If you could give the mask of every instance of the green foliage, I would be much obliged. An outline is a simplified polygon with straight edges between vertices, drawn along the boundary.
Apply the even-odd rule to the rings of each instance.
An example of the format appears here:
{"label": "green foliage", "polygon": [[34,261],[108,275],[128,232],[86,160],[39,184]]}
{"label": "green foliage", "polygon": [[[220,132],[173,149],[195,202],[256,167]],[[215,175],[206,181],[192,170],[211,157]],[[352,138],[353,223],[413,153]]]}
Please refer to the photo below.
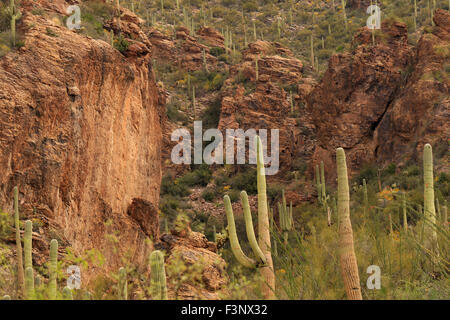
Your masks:
{"label": "green foliage", "polygon": [[123,53],[127,51],[129,46],[129,42],[121,35],[118,36],[118,37],[114,39],[114,48]]}
{"label": "green foliage", "polygon": [[12,220],[11,215],[5,212],[3,212],[0,208],[0,238],[5,238],[11,235],[12,231],[11,228],[12,224]]}

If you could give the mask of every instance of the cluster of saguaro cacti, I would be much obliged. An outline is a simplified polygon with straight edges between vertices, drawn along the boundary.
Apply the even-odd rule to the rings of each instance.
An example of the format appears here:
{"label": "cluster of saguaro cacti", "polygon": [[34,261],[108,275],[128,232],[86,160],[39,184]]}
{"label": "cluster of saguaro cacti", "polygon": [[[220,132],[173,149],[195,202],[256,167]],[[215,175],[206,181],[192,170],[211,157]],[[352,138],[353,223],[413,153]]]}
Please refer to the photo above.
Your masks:
{"label": "cluster of saguaro cacti", "polygon": [[[25,221],[24,244],[22,252],[20,230],[19,210],[18,203],[18,189],[16,185],[13,190],[14,196],[14,219],[15,223],[17,254],[18,282],[19,286],[18,295],[30,300],[35,299],[36,296],[35,287],[41,287],[41,282],[39,276],[34,277],[34,274],[32,262],[32,221],[30,220]],[[56,295],[57,287],[56,283],[57,279],[57,255],[58,243],[56,239],[53,239],[50,244],[49,280],[48,289],[48,296],[50,300],[56,300]]]}
{"label": "cluster of saguaro cacti", "polygon": [[165,272],[164,261],[164,257],[162,252],[158,250],[151,252],[150,259],[151,275],[151,295],[154,300],[168,300],[167,293],[166,276]]}
{"label": "cluster of saguaro cacti", "polygon": [[351,300],[362,300],[362,297],[357,262],[354,249],[353,234],[350,216],[350,200],[348,180],[346,161],[345,153],[342,148],[338,148],[336,157],[338,178],[338,212],[340,224],[339,225],[339,245],[340,265],[347,297]]}
{"label": "cluster of saguaro cacti", "polygon": [[20,11],[16,8],[14,0],[10,0],[10,5],[7,10],[11,18],[10,22],[11,30],[11,43],[12,47],[16,47],[16,21],[20,19],[22,15]]}
{"label": "cluster of saguaro cacti", "polygon": [[293,215],[292,202],[290,202],[290,206],[288,208],[285,197],[284,190],[282,190],[282,203],[278,203],[279,213],[280,225],[281,231],[282,229],[283,235],[284,243],[287,244],[288,240],[289,231],[291,231],[293,227]]}
{"label": "cluster of saguaro cacti", "polygon": [[257,261],[245,255],[240,246],[236,231],[235,223],[230,199],[228,195],[224,195],[224,203],[228,224],[227,228],[230,240],[231,248],[233,253],[236,258],[243,266],[251,268],[259,268],[262,278],[262,291],[265,299],[273,299],[275,290],[275,278],[271,253],[270,229],[267,197],[266,188],[266,182],[262,144],[258,135],[255,139],[257,151],[257,180],[258,202],[258,231],[259,239],[257,241],[255,236],[247,193],[244,191],[241,192],[241,199],[242,203],[247,236],[252,250],[256,257]]}

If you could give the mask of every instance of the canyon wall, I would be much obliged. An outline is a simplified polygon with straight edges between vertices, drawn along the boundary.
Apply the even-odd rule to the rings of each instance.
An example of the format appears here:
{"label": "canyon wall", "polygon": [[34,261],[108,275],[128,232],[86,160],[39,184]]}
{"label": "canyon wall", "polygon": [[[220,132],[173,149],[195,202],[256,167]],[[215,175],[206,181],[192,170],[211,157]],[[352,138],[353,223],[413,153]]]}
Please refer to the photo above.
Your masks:
{"label": "canyon wall", "polygon": [[[96,247],[105,257],[105,269],[117,268],[124,256],[139,264],[144,263],[149,249],[146,238],[159,238],[158,209],[161,174],[161,147],[162,135],[161,120],[163,112],[151,65],[151,44],[130,39],[128,51],[123,54],[105,42],[81,35],[39,15],[32,14],[31,9],[37,6],[44,10],[63,11],[69,4],[60,1],[55,3],[23,1],[20,28],[24,35],[24,46],[0,59],[0,207],[11,212],[13,187],[17,185],[20,191],[21,218],[32,218],[44,225],[34,230],[38,233],[42,232],[47,239],[57,238],[63,246],[71,246],[78,254]],[[122,22],[125,37],[127,28],[137,30],[137,22],[129,19]],[[122,20],[128,18],[125,11]]]}

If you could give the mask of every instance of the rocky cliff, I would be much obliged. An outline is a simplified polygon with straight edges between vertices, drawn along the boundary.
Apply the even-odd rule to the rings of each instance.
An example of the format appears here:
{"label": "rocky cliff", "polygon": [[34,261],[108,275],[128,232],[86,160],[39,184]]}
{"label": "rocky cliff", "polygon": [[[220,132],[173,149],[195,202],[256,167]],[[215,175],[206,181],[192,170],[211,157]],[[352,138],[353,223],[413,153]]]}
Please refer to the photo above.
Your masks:
{"label": "rocky cliff", "polygon": [[432,143],[437,147],[445,151],[449,133],[448,125],[449,115],[449,91],[448,64],[448,55],[450,15],[447,11],[437,9],[433,18],[436,25],[430,33],[425,32],[415,47],[408,44],[406,24],[390,21],[383,22],[380,36],[376,38],[376,46],[372,45],[371,32],[363,27],[353,40],[355,48],[352,52],[334,55],[330,60],[328,68],[321,81],[307,97],[308,106],[313,116],[318,138],[312,162],[316,163],[323,159],[328,167],[333,167],[336,147],[345,147],[350,169],[357,170],[365,162],[376,162],[381,165],[394,160],[400,164],[411,158],[416,159],[425,143]]}
{"label": "rocky cliff", "polygon": [[[31,8],[63,14],[68,4],[63,1],[39,2],[23,0],[22,5],[23,17],[19,27],[24,36],[24,46],[2,58],[0,64],[0,206],[11,212],[13,187],[17,185],[20,191],[21,218],[33,218],[42,221],[48,239],[58,238],[62,244],[71,246],[77,254],[96,247],[106,258],[105,269],[116,268],[125,254],[138,264],[146,262],[147,253],[146,238],[158,238],[158,207],[161,172],[160,155],[162,135],[161,122],[162,111],[150,62],[150,43],[140,40],[130,41],[129,49],[123,54],[105,42],[81,35],[55,23],[43,15],[31,14]],[[129,36],[124,28],[131,26],[139,32],[139,26],[124,16],[122,23],[124,37]],[[111,236],[116,238],[115,245],[111,245]]]}

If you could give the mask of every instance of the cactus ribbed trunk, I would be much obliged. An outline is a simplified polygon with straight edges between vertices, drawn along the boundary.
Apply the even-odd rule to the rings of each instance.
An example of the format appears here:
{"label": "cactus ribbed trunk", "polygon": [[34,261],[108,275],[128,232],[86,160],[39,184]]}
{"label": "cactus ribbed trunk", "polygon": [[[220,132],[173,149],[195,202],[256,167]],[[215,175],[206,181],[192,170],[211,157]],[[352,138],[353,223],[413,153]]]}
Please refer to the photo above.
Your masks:
{"label": "cactus ribbed trunk", "polygon": [[406,201],[406,197],[404,192],[402,195],[402,200],[403,218],[403,223],[404,231],[407,232],[408,230],[407,216]]}
{"label": "cactus ribbed trunk", "polygon": [[25,281],[23,261],[22,245],[21,241],[20,230],[19,211],[18,204],[18,189],[17,185],[14,189],[14,220],[15,224],[16,242],[17,265],[18,279],[18,289],[21,295],[25,296],[26,292],[25,291],[25,285],[24,281]]}
{"label": "cactus ribbed trunk", "polygon": [[58,242],[56,239],[52,239],[50,245],[50,251],[49,272],[49,299],[52,300],[56,300],[57,294],[57,258],[58,246]]}
{"label": "cactus ribbed trunk", "polygon": [[363,179],[363,184],[364,200],[364,214],[365,216],[368,212],[369,205],[368,200],[368,194],[366,181],[367,180]]}
{"label": "cactus ribbed trunk", "polygon": [[32,267],[32,221],[28,220],[25,223],[24,244],[24,266],[26,270],[28,267]]}
{"label": "cactus ribbed trunk", "polygon": [[362,300],[359,275],[356,257],[354,250],[353,234],[350,216],[350,201],[348,180],[345,153],[342,148],[337,148],[337,159],[338,181],[338,208],[340,225],[339,226],[339,240],[340,264],[346,292],[348,299],[353,300]]}
{"label": "cactus ribbed trunk", "polygon": [[424,177],[424,212],[425,224],[424,237],[426,242],[425,247],[431,251],[434,255],[438,255],[437,231],[436,230],[436,214],[434,198],[433,164],[433,158],[432,149],[431,145],[427,144],[424,147],[423,163]]}
{"label": "cactus ribbed trunk", "polygon": [[271,248],[270,233],[268,211],[267,203],[266,182],[263,151],[261,141],[259,137],[256,137],[257,155],[257,179],[258,201],[258,224],[259,246],[267,261],[267,266],[261,268],[260,273],[265,281],[263,284],[262,290],[265,300],[275,299],[275,278],[272,258],[271,253]]}
{"label": "cactus ribbed trunk", "polygon": [[152,252],[150,256],[151,278],[151,287],[152,299],[159,300],[168,300],[167,294],[166,277],[164,263],[164,257],[161,251],[156,250]]}
{"label": "cactus ribbed trunk", "polygon": [[26,299],[29,300],[34,300],[35,297],[34,280],[33,270],[32,267],[27,267],[25,270],[26,295]]}
{"label": "cactus ribbed trunk", "polygon": [[119,270],[119,274],[118,289],[119,300],[126,300],[128,299],[127,273],[125,268],[123,267],[122,266]]}

